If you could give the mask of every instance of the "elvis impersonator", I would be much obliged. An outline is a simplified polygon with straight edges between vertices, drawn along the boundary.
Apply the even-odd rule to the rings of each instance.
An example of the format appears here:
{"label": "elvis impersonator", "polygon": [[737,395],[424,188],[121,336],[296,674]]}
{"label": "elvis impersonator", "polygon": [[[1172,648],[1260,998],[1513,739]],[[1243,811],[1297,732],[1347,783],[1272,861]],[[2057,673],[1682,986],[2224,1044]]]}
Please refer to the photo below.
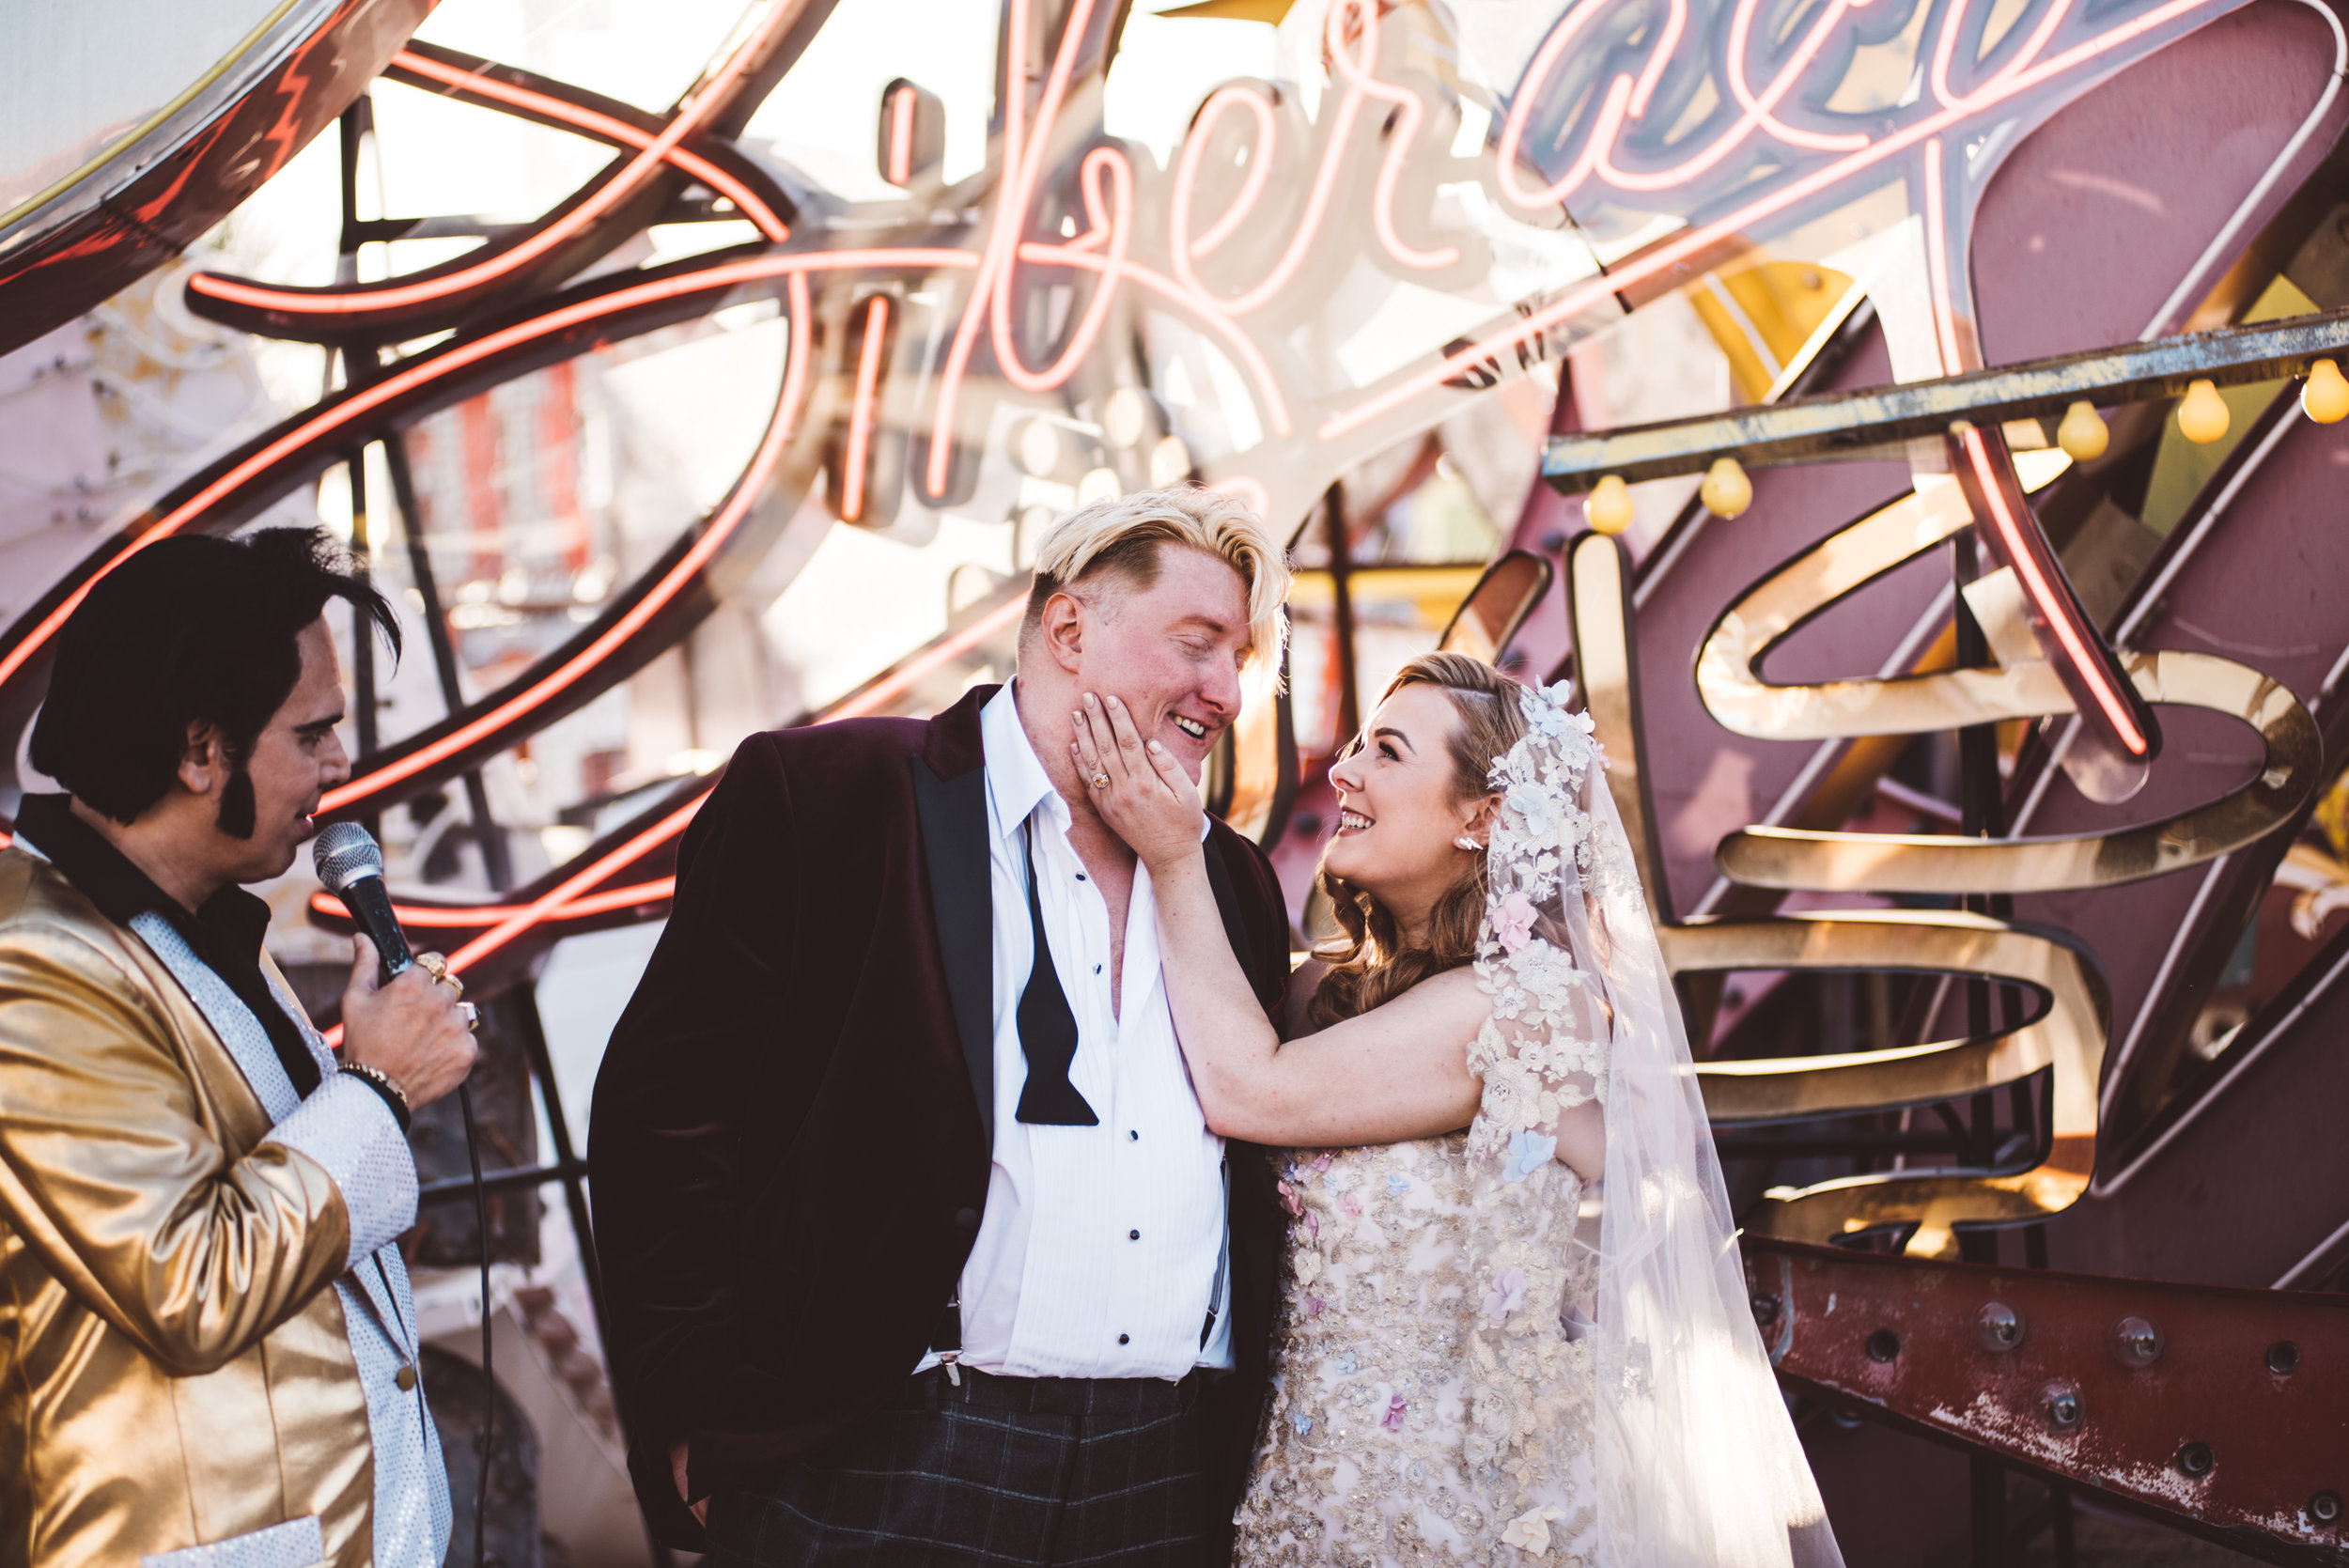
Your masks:
{"label": "elvis impersonator", "polygon": [[241,538],[170,537],[134,554],[99,582],[64,627],[28,757],[64,794],[26,793],[0,865],[0,1568],[435,1568],[452,1522],[445,1469],[420,1381],[414,1307],[396,1238],[414,1222],[419,1183],[404,1133],[412,1110],[454,1090],[473,1064],[472,1011],[436,956],[380,986],[375,949],[355,938],[340,1058],[328,1050],[262,946],[269,907],[241,886],[286,873],[324,792],[350,775],[335,729],[345,707],[325,605],[346,599],[398,647],[392,612],[316,531],[275,529]]}

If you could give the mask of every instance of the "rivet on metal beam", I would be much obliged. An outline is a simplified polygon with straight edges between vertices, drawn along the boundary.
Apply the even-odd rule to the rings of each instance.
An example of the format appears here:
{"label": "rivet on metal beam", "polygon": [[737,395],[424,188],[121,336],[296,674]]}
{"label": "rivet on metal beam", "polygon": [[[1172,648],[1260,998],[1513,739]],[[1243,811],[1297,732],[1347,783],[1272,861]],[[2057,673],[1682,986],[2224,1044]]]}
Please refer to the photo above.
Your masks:
{"label": "rivet on metal beam", "polygon": [[2176,1468],[2188,1477],[2199,1478],[2208,1474],[2215,1466],[2215,1457],[2208,1445],[2198,1441],[2189,1441],[2182,1446],[2175,1456]]}
{"label": "rivet on metal beam", "polygon": [[2023,1341],[2024,1322],[2013,1307],[1996,1300],[1984,1303],[1976,1315],[1977,1337],[1985,1349],[1997,1354],[2012,1350]]}
{"label": "rivet on metal beam", "polygon": [[2270,1345],[2265,1352],[2264,1362],[2270,1372],[2279,1376],[2287,1376],[2297,1371],[2301,1361],[2301,1353],[2297,1343],[2289,1340],[2279,1340]]}
{"label": "rivet on metal beam", "polygon": [[2306,1512],[2310,1520],[2319,1525],[2329,1526],[2339,1523],[2342,1514],[2342,1500],[2339,1493],[2328,1489],[2314,1494],[2308,1503]]}
{"label": "rivet on metal beam", "polygon": [[2122,1317],[2112,1327],[2110,1343],[2115,1358],[2125,1367],[2139,1369],[2152,1365],[2160,1358],[2166,1344],[2159,1329],[2151,1320],[2136,1315]]}
{"label": "rivet on metal beam", "polygon": [[2079,1426],[2084,1419],[2084,1405],[2077,1389],[2068,1383],[2055,1382],[2044,1386],[2040,1394],[2041,1409],[2049,1425],[2057,1431],[2070,1431]]}
{"label": "rivet on metal beam", "polygon": [[1865,1343],[1865,1350],[1870,1358],[1881,1363],[1888,1363],[1897,1359],[1901,1347],[1900,1336],[1891,1328],[1879,1328],[1869,1335]]}
{"label": "rivet on metal beam", "polygon": [[1776,1322],[1781,1310],[1781,1305],[1778,1297],[1768,1293],[1756,1292],[1750,1297],[1750,1305],[1757,1326],[1766,1327]]}

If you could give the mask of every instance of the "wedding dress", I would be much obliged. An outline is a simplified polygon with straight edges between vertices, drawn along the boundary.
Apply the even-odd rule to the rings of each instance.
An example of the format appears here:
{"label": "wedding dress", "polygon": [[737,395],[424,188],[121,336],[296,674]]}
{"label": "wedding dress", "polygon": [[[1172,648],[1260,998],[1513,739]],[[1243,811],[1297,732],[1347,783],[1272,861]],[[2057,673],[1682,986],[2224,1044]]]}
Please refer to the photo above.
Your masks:
{"label": "wedding dress", "polygon": [[[1841,1568],[1841,1558],[1750,1315],[1727,1200],[1679,1016],[1586,716],[1568,713],[1563,685],[1524,695],[1529,732],[1492,769],[1501,799],[1487,856],[1488,897],[1475,970],[1494,1006],[1469,1057],[1484,1084],[1480,1111],[1467,1133],[1387,1146],[1288,1153],[1279,1158],[1282,1201],[1293,1217],[1268,1432],[1237,1523],[1237,1565],[1586,1564],[1598,1568]],[[1607,1158],[1595,1225],[1583,1221],[1583,1182],[1554,1157],[1561,1114],[1595,1101],[1603,1107]]]}

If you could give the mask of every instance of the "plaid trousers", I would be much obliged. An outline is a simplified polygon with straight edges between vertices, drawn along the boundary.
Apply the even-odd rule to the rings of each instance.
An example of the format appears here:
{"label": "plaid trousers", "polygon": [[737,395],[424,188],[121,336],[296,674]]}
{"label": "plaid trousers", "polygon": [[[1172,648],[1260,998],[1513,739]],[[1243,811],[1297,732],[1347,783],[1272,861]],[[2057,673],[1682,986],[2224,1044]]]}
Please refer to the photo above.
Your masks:
{"label": "plaid trousers", "polygon": [[1176,1384],[1156,1379],[1022,1379],[964,1370],[958,1389],[935,1370],[912,1377],[901,1396],[821,1452],[793,1463],[761,1487],[714,1496],[708,1514],[708,1568],[975,1568],[1015,1564],[1022,1568],[1196,1568],[1202,1559],[1202,1470],[1197,1373]]}

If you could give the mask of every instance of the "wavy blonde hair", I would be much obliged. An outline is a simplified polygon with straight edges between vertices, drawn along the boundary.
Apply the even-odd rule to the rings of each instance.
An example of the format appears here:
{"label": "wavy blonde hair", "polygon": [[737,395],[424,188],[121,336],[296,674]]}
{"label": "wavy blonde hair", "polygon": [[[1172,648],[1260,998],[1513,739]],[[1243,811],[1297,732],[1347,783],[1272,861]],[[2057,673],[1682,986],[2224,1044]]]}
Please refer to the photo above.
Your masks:
{"label": "wavy blonde hair", "polygon": [[[1308,1007],[1308,1020],[1316,1030],[1372,1010],[1436,974],[1474,960],[1486,900],[1486,854],[1469,855],[1460,879],[1439,898],[1431,913],[1426,939],[1421,946],[1406,945],[1395,919],[1367,890],[1321,869],[1316,879],[1344,935],[1319,945],[1315,955],[1330,966]],[[1411,660],[1390,682],[1379,702],[1412,685],[1433,686],[1448,699],[1457,718],[1448,744],[1455,800],[1463,803],[1490,794],[1489,769],[1525,733],[1520,683],[1481,660],[1459,653],[1434,652]],[[1346,748],[1349,757],[1363,744],[1359,736]]]}
{"label": "wavy blonde hair", "polygon": [[1034,582],[1019,634],[1022,650],[1040,627],[1045,607],[1052,595],[1101,575],[1114,576],[1134,588],[1146,590],[1157,582],[1160,547],[1174,543],[1224,559],[1246,583],[1250,643],[1247,675],[1252,689],[1269,691],[1278,681],[1285,623],[1281,608],[1290,590],[1291,573],[1285,555],[1262,520],[1238,499],[1195,485],[1184,485],[1106,499],[1068,514],[1045,534],[1036,548]]}

